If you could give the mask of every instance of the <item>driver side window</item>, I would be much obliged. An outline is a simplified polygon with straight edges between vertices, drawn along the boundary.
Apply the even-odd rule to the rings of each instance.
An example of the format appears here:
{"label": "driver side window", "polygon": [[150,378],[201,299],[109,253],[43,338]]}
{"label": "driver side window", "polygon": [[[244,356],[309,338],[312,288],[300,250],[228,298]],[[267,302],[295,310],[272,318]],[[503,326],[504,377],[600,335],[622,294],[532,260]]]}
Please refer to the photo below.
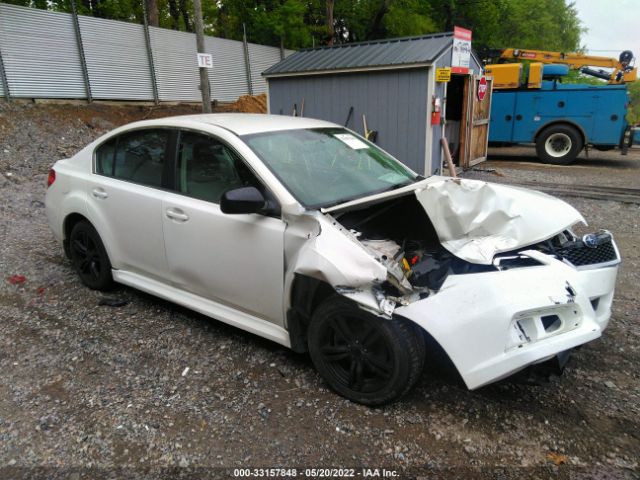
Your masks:
{"label": "driver side window", "polygon": [[254,176],[238,156],[228,147],[214,138],[201,134],[182,131],[180,135],[178,150],[178,160],[177,185],[180,192],[198,199],[218,203],[223,193],[227,190],[244,186],[260,186]]}

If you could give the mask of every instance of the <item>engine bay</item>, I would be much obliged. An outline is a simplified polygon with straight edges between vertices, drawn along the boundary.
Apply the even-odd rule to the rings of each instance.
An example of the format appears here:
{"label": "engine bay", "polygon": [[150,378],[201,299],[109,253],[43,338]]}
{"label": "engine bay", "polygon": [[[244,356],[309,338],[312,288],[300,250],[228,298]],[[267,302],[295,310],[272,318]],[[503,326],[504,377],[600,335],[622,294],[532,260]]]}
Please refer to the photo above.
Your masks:
{"label": "engine bay", "polygon": [[437,292],[450,274],[465,274],[507,270],[542,265],[538,261],[520,253],[526,250],[536,250],[554,257],[576,267],[618,259],[609,232],[601,231],[578,238],[570,230],[566,230],[545,241],[511,251],[497,254],[490,265],[469,262],[458,257],[442,246],[432,223],[424,209],[412,194],[336,213],[332,216],[387,269],[388,276],[382,287],[385,296],[403,304]]}
{"label": "engine bay", "polygon": [[414,195],[408,195],[358,209],[341,212],[333,216],[344,227],[381,263],[385,266],[390,274],[383,287],[387,295],[400,296],[415,293],[422,298],[440,289],[449,274],[473,273],[496,270],[495,266],[474,264],[461,259],[452,254],[441,245],[432,223]]}

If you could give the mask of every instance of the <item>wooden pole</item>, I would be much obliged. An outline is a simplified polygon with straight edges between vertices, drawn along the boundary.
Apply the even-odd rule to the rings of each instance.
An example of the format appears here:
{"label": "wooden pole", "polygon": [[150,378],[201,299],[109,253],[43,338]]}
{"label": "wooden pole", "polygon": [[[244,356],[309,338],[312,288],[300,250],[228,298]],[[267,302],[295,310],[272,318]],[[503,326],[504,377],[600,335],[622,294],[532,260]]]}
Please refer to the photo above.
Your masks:
{"label": "wooden pole", "polygon": [[450,176],[457,179],[457,174],[449,148],[448,142],[445,136],[440,139],[440,140],[445,156]]}
{"label": "wooden pole", "polygon": [[[201,0],[193,0],[194,12],[194,20],[196,33],[197,47],[198,53],[205,53],[204,34]],[[209,78],[207,68],[201,67],[200,69],[200,86],[202,98],[203,113],[211,113],[211,100]]]}

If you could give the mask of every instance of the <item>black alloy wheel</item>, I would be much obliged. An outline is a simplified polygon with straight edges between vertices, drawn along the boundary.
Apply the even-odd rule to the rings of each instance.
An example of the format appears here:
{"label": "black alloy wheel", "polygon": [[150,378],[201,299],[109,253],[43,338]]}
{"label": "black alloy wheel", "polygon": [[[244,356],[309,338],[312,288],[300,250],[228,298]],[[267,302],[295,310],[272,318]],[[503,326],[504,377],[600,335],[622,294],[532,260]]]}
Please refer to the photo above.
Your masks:
{"label": "black alloy wheel", "polygon": [[317,369],[334,390],[353,401],[369,405],[379,405],[393,401],[408,391],[419,377],[423,367],[425,352],[424,339],[416,326],[403,321],[380,318],[361,309],[351,302],[341,297],[332,297],[318,307],[314,314],[309,328],[308,337],[310,354]]}
{"label": "black alloy wheel", "polygon": [[112,286],[113,282],[111,271],[111,265],[107,254],[103,244],[97,232],[93,226],[84,220],[76,224],[73,228],[69,240],[69,249],[72,263],[82,282],[91,289],[102,290],[107,290]]}

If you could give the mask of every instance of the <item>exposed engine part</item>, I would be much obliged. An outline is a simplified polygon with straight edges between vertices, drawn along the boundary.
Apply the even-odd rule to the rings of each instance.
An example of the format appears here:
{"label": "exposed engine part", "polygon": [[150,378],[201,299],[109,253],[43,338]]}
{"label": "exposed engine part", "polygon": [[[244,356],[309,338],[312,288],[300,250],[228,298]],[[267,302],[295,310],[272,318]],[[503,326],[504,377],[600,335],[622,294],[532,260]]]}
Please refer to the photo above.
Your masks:
{"label": "exposed engine part", "polygon": [[359,241],[375,256],[374,257],[387,268],[388,274],[388,281],[396,287],[402,295],[412,292],[412,288],[411,284],[407,279],[404,271],[401,265],[402,257],[403,253],[400,246],[392,240],[364,239]]}
{"label": "exposed engine part", "polygon": [[365,247],[374,252],[377,259],[380,260],[385,260],[391,258],[393,258],[397,255],[401,248],[397,243],[392,240],[388,240],[382,239],[383,240],[373,239],[361,239],[360,241]]}

